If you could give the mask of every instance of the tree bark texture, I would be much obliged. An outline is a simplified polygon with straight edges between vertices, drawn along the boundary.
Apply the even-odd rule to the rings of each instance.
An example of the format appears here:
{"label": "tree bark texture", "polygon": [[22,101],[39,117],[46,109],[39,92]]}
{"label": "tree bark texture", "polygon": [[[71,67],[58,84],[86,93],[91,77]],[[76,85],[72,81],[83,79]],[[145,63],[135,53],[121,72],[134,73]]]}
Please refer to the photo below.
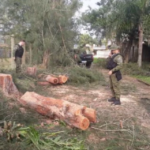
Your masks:
{"label": "tree bark texture", "polygon": [[19,92],[14,83],[11,75],[7,74],[0,74],[0,87],[2,90],[2,91],[6,96],[11,97],[18,98],[19,96]]}
{"label": "tree bark texture", "polygon": [[143,41],[143,27],[141,23],[139,26],[139,42],[138,55],[138,66],[141,67],[142,65],[142,55]]}
{"label": "tree bark texture", "polygon": [[47,51],[45,51],[43,57],[43,64],[42,62],[43,66],[45,66],[47,69],[49,58],[49,52]]}
{"label": "tree bark texture", "polygon": [[89,128],[90,122],[96,122],[96,114],[95,110],[90,108],[86,108],[86,107],[63,100],[50,98],[49,97],[45,97],[33,92],[26,92],[20,99],[21,104],[34,110],[43,115],[45,115],[51,118],[55,119],[59,119],[64,121],[68,124],[74,127],[76,127],[82,130],[85,130]]}

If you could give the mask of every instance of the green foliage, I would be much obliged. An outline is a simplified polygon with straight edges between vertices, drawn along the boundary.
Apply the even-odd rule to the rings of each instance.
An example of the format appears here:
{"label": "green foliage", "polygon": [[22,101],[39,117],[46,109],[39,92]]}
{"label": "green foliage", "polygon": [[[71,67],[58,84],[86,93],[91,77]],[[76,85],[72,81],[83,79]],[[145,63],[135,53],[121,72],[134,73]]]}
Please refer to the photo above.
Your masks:
{"label": "green foliage", "polygon": [[107,59],[99,58],[94,58],[94,62],[93,63],[98,67],[102,68],[106,68]]}
{"label": "green foliage", "polygon": [[127,63],[129,64],[124,64],[122,71],[123,74],[130,75],[146,75],[147,73],[148,72],[139,67],[138,66],[136,63]]}
{"label": "green foliage", "polygon": [[[77,28],[78,23],[74,17],[75,12],[80,8],[81,4],[79,0],[68,1],[66,0],[62,1],[60,0],[56,1],[50,0],[25,0],[27,1],[19,0],[2,0],[1,7],[0,7],[3,11],[5,15],[2,18],[5,30],[5,34],[15,34],[15,38],[20,40],[22,38],[26,40],[26,46],[28,51],[29,44],[31,46],[33,55],[32,54],[33,63],[35,64],[44,62],[43,60],[47,59],[44,65],[48,66],[49,68],[49,64],[62,65],[66,66],[67,62],[69,64],[67,59],[68,58],[68,52],[73,46],[76,39],[77,33],[78,35]],[[10,21],[4,21],[5,19]],[[46,58],[45,57],[45,52],[46,54]]]}
{"label": "green foliage", "polygon": [[76,66],[78,67],[71,68],[71,70],[69,72],[69,83],[79,85],[83,85],[89,83],[100,82],[102,85],[105,81],[104,76],[100,73],[97,71],[92,69],[88,69],[80,67]]}
{"label": "green foliage", "polygon": [[149,84],[150,86],[150,77],[144,76],[135,76],[136,78],[144,82]]}
{"label": "green foliage", "polygon": [[93,39],[90,35],[86,34],[82,34],[81,36],[80,34],[79,41],[79,46],[82,47],[86,45],[87,44],[92,44],[90,45],[97,43],[96,39]]}
{"label": "green foliage", "polygon": [[[124,45],[122,48],[123,55],[127,56],[128,55],[132,45],[138,44],[138,40],[140,43],[138,49],[138,54],[143,54],[142,53],[142,42],[145,40],[149,39],[150,15],[150,10],[149,12],[150,6],[150,1],[148,0],[106,0],[105,2],[101,0],[98,4],[100,9],[87,11],[83,16],[83,20],[84,20],[86,25],[90,26],[90,29],[95,31],[96,33],[109,39],[111,38],[112,40],[120,45]],[[140,56],[141,55],[138,55],[138,64],[140,68],[142,64],[142,60]]]}

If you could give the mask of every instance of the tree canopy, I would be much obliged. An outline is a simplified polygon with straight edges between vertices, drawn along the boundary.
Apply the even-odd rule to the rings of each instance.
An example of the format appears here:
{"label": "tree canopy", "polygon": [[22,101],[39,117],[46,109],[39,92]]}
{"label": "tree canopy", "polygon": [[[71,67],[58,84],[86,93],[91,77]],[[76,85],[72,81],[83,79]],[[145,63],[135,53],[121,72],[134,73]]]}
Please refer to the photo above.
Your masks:
{"label": "tree canopy", "polygon": [[25,0],[27,1],[21,0],[2,0],[0,10],[3,14],[1,18],[3,25],[3,34],[14,34],[16,38],[21,39],[26,39],[28,46],[32,46],[33,56],[33,63],[39,63],[43,62],[48,67],[52,63],[56,65],[64,65],[68,64],[69,59],[66,59],[69,51],[73,46],[76,39],[76,35],[78,34],[78,21],[73,18],[76,12],[81,6],[81,2],[78,0],[56,0],[58,1],[52,0]]}
{"label": "tree canopy", "polygon": [[90,29],[94,30],[102,36],[109,38],[115,38],[117,43],[119,43],[120,46],[125,40],[129,46],[126,47],[127,54],[129,50],[135,42],[137,39],[138,43],[138,64],[141,68],[142,62],[142,45],[144,38],[148,38],[149,36],[149,29],[150,23],[149,25],[150,17],[150,1],[148,0],[106,0],[102,0],[96,4],[100,7],[99,8],[98,10],[91,10],[87,12],[83,15],[83,18],[86,24],[90,25]]}

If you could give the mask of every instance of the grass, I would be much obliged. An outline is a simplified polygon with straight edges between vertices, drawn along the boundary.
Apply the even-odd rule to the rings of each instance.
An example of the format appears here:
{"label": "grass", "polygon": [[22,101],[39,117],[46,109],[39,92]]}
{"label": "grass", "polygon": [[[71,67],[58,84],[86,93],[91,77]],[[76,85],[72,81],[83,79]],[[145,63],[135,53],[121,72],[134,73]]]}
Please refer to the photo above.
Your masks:
{"label": "grass", "polygon": [[150,85],[150,77],[147,76],[138,75],[134,76],[134,77],[143,82]]}
{"label": "grass", "polygon": [[106,65],[107,59],[103,58],[94,58],[93,64],[94,63],[96,67],[102,68],[106,68]]}
{"label": "grass", "polygon": [[[15,140],[8,142],[5,137],[0,137],[0,150],[36,150],[38,149],[45,150],[49,149],[54,150],[60,149],[61,150],[71,150],[75,149],[82,150],[131,150],[129,149],[136,150],[150,150],[150,140],[147,134],[147,130],[145,131],[142,127],[138,118],[143,115],[139,108],[135,108],[132,104],[126,107],[123,106],[118,108],[116,107],[109,107],[96,105],[97,118],[98,122],[95,124],[91,124],[91,127],[86,131],[82,131],[78,129],[69,126],[62,121],[58,122],[52,121],[52,124],[45,124],[42,127],[41,124],[42,120],[46,120],[47,118],[38,114],[31,110],[27,108],[27,113],[23,114],[20,109],[21,106],[13,99],[7,99],[1,92],[0,97],[0,122],[3,122],[4,120],[9,121],[9,120],[24,124],[28,129],[28,138],[24,138],[20,141]],[[67,74],[70,78],[68,83],[65,85],[72,85],[80,87],[79,86],[83,85],[85,86],[97,83],[101,85],[105,84],[105,80],[101,73],[94,69],[89,69],[77,67],[72,68],[62,68],[52,69],[48,71],[45,71],[45,73],[60,74]],[[20,91],[23,93],[27,91],[34,91],[38,93],[43,95],[47,95],[45,87],[36,86],[35,80],[37,79],[27,76],[23,76],[22,80],[17,79],[13,71],[9,71],[3,70],[4,73],[10,73],[13,75],[14,81]],[[125,84],[122,88],[125,91],[124,94],[127,94],[132,91],[136,92],[134,85]],[[129,71],[133,70],[131,66]],[[121,121],[123,125],[121,128]],[[66,148],[67,145],[71,146]],[[3,127],[1,123],[0,127]]]}
{"label": "grass", "polygon": [[105,79],[103,75],[101,73],[94,69],[89,69],[83,68],[76,66],[78,67],[71,68],[68,73],[69,73],[69,81],[68,83],[72,85],[82,85],[87,84],[85,85],[98,82],[99,83],[102,85],[103,84],[105,84]]}
{"label": "grass", "polygon": [[134,93],[138,90],[137,89],[134,84],[131,84],[127,83],[129,84],[125,83],[123,85],[122,83],[120,87],[122,92],[121,94],[126,95],[128,95],[130,93]]}

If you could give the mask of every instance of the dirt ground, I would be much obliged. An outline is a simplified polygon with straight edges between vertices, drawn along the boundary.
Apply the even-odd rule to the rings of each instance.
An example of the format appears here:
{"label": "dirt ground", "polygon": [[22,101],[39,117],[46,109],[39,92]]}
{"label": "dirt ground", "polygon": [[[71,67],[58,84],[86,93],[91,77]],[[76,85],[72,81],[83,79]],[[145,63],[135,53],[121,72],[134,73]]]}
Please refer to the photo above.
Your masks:
{"label": "dirt ground", "polygon": [[49,87],[47,90],[49,91],[49,95],[51,95],[55,98],[65,100],[96,109],[97,113],[97,123],[101,123],[101,117],[105,118],[106,117],[108,116],[108,120],[107,119],[105,120],[109,122],[110,118],[114,117],[115,118],[110,120],[113,121],[120,121],[124,122],[129,119],[133,117],[133,118],[137,118],[137,121],[141,127],[143,127],[148,131],[146,132],[150,131],[150,86],[140,82],[136,79],[132,77],[128,76],[123,76],[123,78],[121,82],[121,101],[122,105],[121,106],[117,106],[111,105],[112,104],[106,100],[111,97],[111,92],[109,88],[108,75],[107,71],[105,70],[101,70],[105,77],[108,84],[107,86],[102,86],[100,85],[94,88],[84,88],[76,87],[68,85],[54,86],[56,87]]}

